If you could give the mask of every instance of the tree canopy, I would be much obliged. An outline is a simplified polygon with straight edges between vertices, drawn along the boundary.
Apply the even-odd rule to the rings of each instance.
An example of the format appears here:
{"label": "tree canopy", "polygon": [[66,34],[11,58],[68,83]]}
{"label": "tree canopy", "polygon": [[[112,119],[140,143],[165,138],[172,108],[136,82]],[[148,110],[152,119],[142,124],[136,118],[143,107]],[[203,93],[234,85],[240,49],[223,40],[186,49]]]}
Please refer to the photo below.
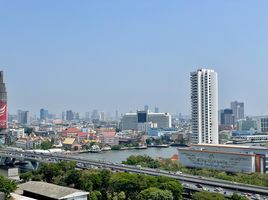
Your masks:
{"label": "tree canopy", "polygon": [[0,192],[1,192],[5,193],[7,199],[8,198],[10,197],[10,193],[15,191],[17,187],[15,182],[13,181],[11,181],[7,179],[0,175]]}
{"label": "tree canopy", "polygon": [[75,188],[90,192],[90,199],[95,200],[136,200],[137,198],[144,199],[149,192],[153,192],[154,195],[159,197],[150,196],[154,199],[173,200],[177,200],[181,199],[182,191],[182,186],[177,180],[166,177],[157,177],[139,174],[132,174],[124,172],[118,172],[114,173],[109,170],[103,170],[105,169],[97,170],[92,169],[90,170],[80,170],[76,169],[76,162],[61,162],[57,163],[42,164],[38,170],[22,174],[21,177],[24,181],[32,180],[35,178],[51,183]]}
{"label": "tree canopy", "polygon": [[173,200],[173,196],[171,192],[172,191],[167,190],[163,190],[156,188],[150,188],[143,190],[138,194],[137,199],[140,200]]}

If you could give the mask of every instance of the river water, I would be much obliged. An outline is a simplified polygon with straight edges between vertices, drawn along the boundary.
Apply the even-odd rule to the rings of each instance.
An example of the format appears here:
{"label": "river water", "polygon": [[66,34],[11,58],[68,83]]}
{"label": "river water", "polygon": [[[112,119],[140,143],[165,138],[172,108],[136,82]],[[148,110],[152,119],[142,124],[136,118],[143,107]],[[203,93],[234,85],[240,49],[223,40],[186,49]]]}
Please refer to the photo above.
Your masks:
{"label": "river water", "polygon": [[174,154],[178,154],[177,147],[171,147],[167,148],[151,148],[139,150],[135,149],[131,150],[123,150],[103,151],[99,153],[85,153],[77,155],[73,155],[78,158],[78,157],[82,158],[98,160],[105,161],[107,161],[115,163],[121,163],[121,162],[126,160],[129,156],[134,155],[147,155],[153,158],[159,158],[157,157],[167,158],[171,158]]}
{"label": "river water", "polygon": [[0,175],[5,176],[3,177],[7,177],[7,169],[1,169],[0,167]]}

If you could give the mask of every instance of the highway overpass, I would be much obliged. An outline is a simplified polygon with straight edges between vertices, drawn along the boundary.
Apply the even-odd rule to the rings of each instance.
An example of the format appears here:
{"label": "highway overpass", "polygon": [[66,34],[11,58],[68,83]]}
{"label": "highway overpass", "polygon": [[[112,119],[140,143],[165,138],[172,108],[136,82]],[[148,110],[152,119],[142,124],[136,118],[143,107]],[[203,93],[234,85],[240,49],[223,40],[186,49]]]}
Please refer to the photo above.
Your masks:
{"label": "highway overpass", "polygon": [[[145,174],[155,176],[164,176],[176,179],[183,183],[200,184],[206,187],[220,187],[227,191],[231,192],[246,193],[258,194],[268,196],[268,187],[263,187],[251,185],[244,184],[216,179],[190,175],[186,174],[176,174],[173,172],[165,171],[156,169],[146,168],[141,168],[134,166],[120,164],[102,161],[87,159],[80,158],[76,158],[75,155],[55,154],[38,154],[30,152],[21,152],[6,150],[0,150],[0,158],[11,158],[11,160],[27,160],[33,162],[48,162],[69,161],[73,161],[77,162],[77,167],[86,169],[94,167],[102,168],[106,169],[110,169],[114,171],[123,171],[132,173]],[[192,187],[188,189],[193,189]]]}

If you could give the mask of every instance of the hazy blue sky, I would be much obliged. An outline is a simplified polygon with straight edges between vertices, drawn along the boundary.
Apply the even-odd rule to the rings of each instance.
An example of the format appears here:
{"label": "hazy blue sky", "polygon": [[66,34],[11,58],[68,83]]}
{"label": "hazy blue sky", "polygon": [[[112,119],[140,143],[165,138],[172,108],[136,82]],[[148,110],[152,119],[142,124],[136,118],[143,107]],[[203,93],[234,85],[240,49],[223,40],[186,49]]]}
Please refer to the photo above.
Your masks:
{"label": "hazy blue sky", "polygon": [[5,80],[7,84],[10,112],[14,114],[18,108],[38,113],[40,108],[44,107],[55,113],[68,109],[81,112],[96,109],[113,112],[117,109],[121,112],[142,108],[144,104],[160,107],[160,111],[190,113],[190,88],[189,73],[194,70],[205,67],[215,69],[219,74],[219,102],[220,108],[227,107],[232,100],[244,101],[247,114],[266,114],[268,109],[268,0],[262,0],[206,0],[109,0],[103,1],[83,0],[45,0],[41,1],[31,0],[0,0],[0,68],[5,71]]}

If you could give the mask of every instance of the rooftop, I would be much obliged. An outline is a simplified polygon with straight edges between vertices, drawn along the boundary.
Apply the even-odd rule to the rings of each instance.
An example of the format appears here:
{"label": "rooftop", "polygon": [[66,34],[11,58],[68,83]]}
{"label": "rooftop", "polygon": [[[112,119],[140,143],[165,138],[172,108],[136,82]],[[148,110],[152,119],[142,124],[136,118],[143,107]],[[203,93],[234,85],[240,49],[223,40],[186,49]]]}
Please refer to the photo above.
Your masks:
{"label": "rooftop", "polygon": [[66,138],[63,143],[64,144],[71,145],[75,142],[75,138]]}
{"label": "rooftop", "polygon": [[67,133],[76,133],[80,132],[80,130],[74,127],[70,127],[66,129],[62,132]]}
{"label": "rooftop", "polygon": [[234,148],[249,149],[255,149],[264,150],[268,150],[268,148],[267,147],[253,146],[247,146],[237,145],[233,145],[217,144],[194,144],[190,146],[196,147],[200,146],[201,147],[215,147],[230,148]]}
{"label": "rooftop", "polygon": [[26,183],[25,183],[18,186],[21,190],[30,192],[36,194],[54,199],[63,199],[80,196],[87,195],[90,193],[79,190],[71,188],[60,186],[44,182],[31,181]]}

